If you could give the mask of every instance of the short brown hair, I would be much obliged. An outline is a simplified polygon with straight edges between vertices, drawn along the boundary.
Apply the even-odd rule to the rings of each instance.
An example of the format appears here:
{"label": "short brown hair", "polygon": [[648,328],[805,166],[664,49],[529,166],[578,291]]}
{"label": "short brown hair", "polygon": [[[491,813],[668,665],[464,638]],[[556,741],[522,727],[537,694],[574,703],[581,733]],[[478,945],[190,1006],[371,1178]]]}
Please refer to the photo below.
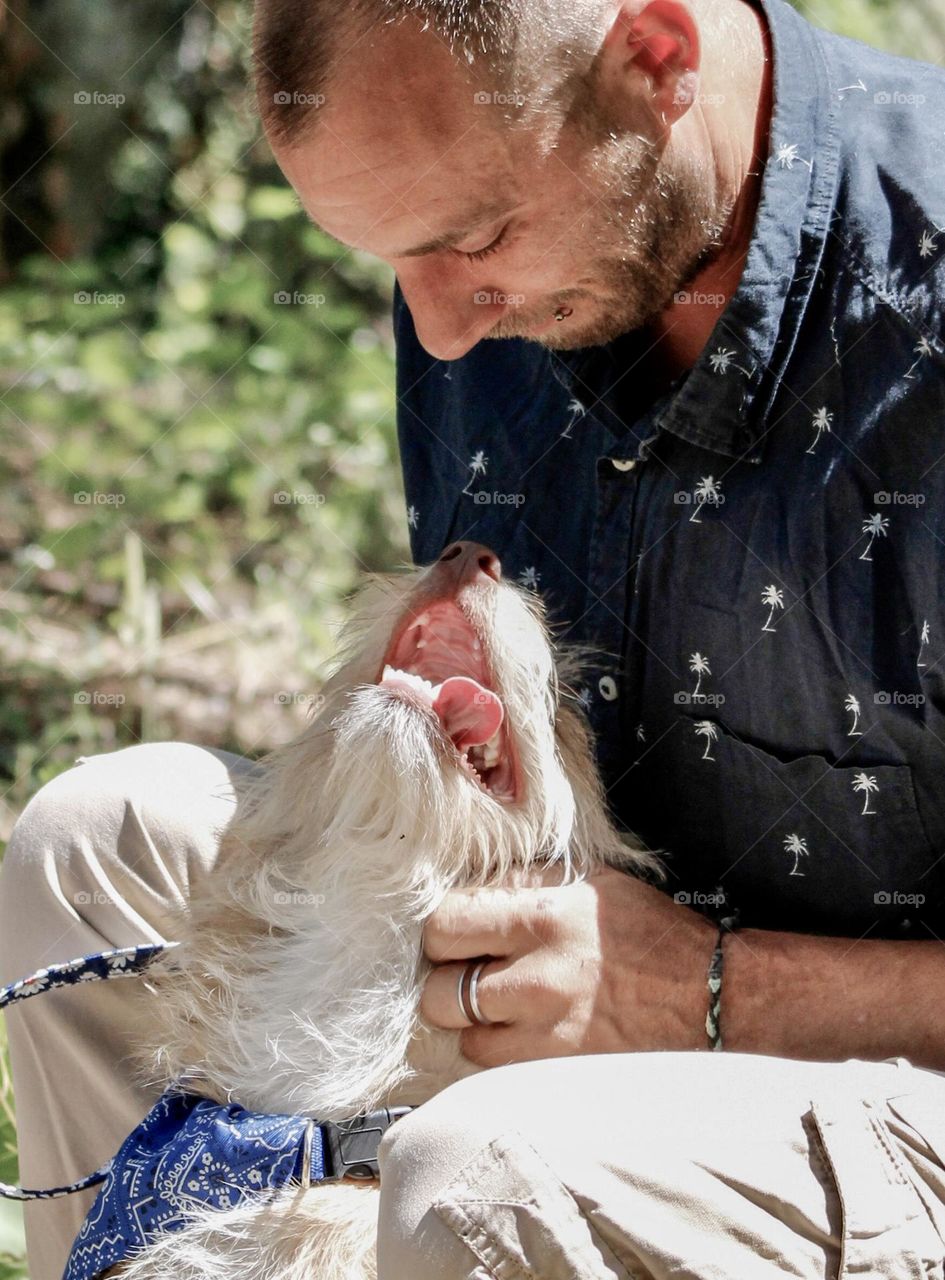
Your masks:
{"label": "short brown hair", "polygon": [[299,141],[315,121],[341,56],[373,26],[399,21],[412,16],[446,42],[454,54],[473,68],[499,79],[514,59],[523,10],[529,0],[257,0],[254,17],[253,57],[259,110],[268,131],[279,142],[287,146]]}

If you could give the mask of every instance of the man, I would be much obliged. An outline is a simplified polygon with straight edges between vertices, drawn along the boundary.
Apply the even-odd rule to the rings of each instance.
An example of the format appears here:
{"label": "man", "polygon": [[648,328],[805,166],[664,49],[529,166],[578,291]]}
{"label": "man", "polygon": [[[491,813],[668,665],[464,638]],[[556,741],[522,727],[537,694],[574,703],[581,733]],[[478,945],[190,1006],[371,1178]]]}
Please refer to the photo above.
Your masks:
{"label": "man", "polygon": [[[573,888],[453,894],[428,926],[427,1019],[462,1031],[464,1053],[480,1065],[514,1064],[459,1084],[392,1129],[381,1149],[380,1277],[940,1275],[945,1239],[945,952],[941,946],[945,836],[944,610],[938,569],[945,544],[945,354],[940,336],[945,295],[945,74],[815,31],[779,0],[591,0],[507,5],[365,0],[355,6],[263,0],[256,25],[260,107],[277,158],[311,218],[338,239],[395,267],[400,433],[415,559],[430,561],[449,540],[468,536],[499,550],[505,570],[542,592],[565,638],[594,647],[582,698],[591,716],[611,803],[625,823],[668,854],[670,893],[610,873]],[[90,947],[160,936],[168,908],[212,859],[234,759],[163,746],[96,758],[45,788],[22,817],[3,872],[7,975]],[[142,1090],[106,1104],[120,998],[85,991],[95,1045],[62,1000],[11,1024],[24,1162],[32,1181],[62,1181],[108,1155],[152,1098]],[[91,1119],[56,1122],[48,1095],[23,1083],[53,1042],[81,1075]],[[61,1210],[59,1240],[41,1238],[41,1205],[30,1220],[35,1280],[50,1278],[79,1209]],[[457,974],[474,957],[490,956],[478,986],[480,1026],[456,1001]],[[56,908],[77,885],[106,883],[108,901],[74,912]],[[708,916],[740,920],[727,941],[719,1015],[717,929]],[[32,938],[13,914],[29,897]],[[720,1046],[730,1054],[656,1053]],[[162,792],[143,796],[156,767]],[[40,1153],[55,1130],[56,1160]]]}

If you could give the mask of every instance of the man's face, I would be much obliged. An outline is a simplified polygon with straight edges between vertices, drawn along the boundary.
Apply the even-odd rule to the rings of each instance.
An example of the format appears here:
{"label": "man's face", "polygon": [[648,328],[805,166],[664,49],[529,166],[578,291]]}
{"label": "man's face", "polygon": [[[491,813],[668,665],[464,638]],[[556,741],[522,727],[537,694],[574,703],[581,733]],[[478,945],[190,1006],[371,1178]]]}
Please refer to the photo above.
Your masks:
{"label": "man's face", "polygon": [[563,350],[605,342],[652,319],[671,303],[673,293],[691,276],[721,232],[726,212],[712,208],[713,185],[698,156],[656,149],[647,139],[612,130],[590,94],[580,118],[559,126],[548,114],[515,126],[506,121],[500,94],[475,83],[435,34],[404,22],[369,33],[341,62],[335,88],[320,110],[308,142],[276,149],[276,157],[312,220],[339,241],[388,261],[396,273],[423,345],[435,358],[456,359],[484,338],[523,337]]}

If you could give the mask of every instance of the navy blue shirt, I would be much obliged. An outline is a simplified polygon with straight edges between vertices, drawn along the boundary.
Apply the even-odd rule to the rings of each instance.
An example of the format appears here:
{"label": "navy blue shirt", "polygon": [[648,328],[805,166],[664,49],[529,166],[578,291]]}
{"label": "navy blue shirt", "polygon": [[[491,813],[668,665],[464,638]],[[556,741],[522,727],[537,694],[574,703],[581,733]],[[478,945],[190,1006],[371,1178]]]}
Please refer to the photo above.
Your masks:
{"label": "navy blue shirt", "polygon": [[609,799],[620,822],[668,855],[670,893],[701,908],[719,885],[746,925],[838,935],[929,938],[945,934],[945,557],[945,73],[815,29],[781,0],[763,0],[773,44],[774,110],[759,209],[743,277],[695,366],[662,393],[649,392],[638,364],[646,339],[633,332],[606,346],[557,355],[525,340],[483,341],[457,362],[438,362],[420,347],[402,296],[395,297],[400,439],[413,558],[428,563],[452,538],[478,539],[498,551],[507,574],[541,593],[565,640],[599,647],[579,694],[591,717]]}

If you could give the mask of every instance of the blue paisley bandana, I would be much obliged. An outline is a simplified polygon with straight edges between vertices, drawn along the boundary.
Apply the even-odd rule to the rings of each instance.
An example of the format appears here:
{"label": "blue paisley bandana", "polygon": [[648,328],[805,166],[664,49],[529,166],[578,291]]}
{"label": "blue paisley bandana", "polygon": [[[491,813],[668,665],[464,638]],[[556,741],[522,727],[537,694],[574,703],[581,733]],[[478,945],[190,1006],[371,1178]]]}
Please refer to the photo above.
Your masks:
{"label": "blue paisley bandana", "polygon": [[325,1176],[321,1130],[303,1117],[252,1113],[236,1104],[221,1106],[212,1101],[172,1090],[165,1093],[122,1145],[111,1165],[106,1179],[74,1243],[62,1280],[88,1280],[151,1244],[156,1234],[184,1228],[190,1215],[203,1210],[225,1210],[249,1199],[273,1193],[291,1182],[301,1182],[306,1158],[307,1135],[311,1134],[310,1179],[313,1183]]}

